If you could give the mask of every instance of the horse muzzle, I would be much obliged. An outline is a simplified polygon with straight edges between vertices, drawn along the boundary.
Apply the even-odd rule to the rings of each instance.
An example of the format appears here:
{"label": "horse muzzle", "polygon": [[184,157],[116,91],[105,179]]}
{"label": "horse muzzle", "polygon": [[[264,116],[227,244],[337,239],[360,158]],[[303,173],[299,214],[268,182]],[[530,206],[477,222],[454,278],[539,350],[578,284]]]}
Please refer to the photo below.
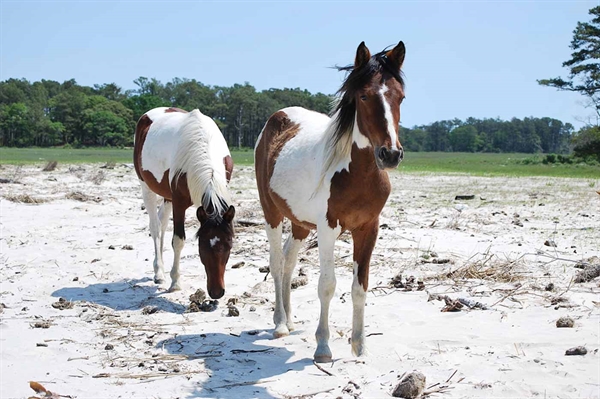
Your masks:
{"label": "horse muzzle", "polygon": [[402,146],[398,149],[389,149],[383,146],[375,149],[375,157],[376,163],[379,169],[383,170],[388,169],[392,169],[396,168],[403,159],[404,153]]}
{"label": "horse muzzle", "polygon": [[208,288],[208,292],[209,296],[213,299],[219,299],[223,297],[225,293],[225,289],[220,287],[218,288]]}

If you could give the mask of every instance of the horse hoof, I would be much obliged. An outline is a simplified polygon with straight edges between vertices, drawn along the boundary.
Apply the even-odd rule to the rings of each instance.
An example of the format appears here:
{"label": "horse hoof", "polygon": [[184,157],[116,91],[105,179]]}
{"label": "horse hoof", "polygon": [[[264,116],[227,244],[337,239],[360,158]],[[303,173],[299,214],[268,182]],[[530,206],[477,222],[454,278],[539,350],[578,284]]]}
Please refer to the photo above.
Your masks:
{"label": "horse hoof", "polygon": [[165,282],[164,278],[160,278],[154,277],[154,283],[159,284],[163,284]]}
{"label": "horse hoof", "polygon": [[366,351],[364,343],[352,342],[352,354],[357,357],[362,357],[366,355]]}
{"label": "horse hoof", "polygon": [[273,334],[273,337],[275,338],[279,338],[290,335],[289,334],[289,331],[287,327],[288,326],[283,325],[276,328]]}
{"label": "horse hoof", "polygon": [[294,323],[291,323],[291,322],[287,324],[287,329],[288,327],[289,332],[295,331],[295,327]]}
{"label": "horse hoof", "polygon": [[325,355],[319,355],[315,354],[314,357],[314,361],[317,363],[331,363],[332,361],[332,357],[333,356],[324,354]]}
{"label": "horse hoof", "polygon": [[172,284],[168,291],[169,292],[174,292],[179,291],[181,290],[181,286],[180,288],[179,284],[174,284],[173,286]]}
{"label": "horse hoof", "polygon": [[318,363],[327,363],[332,362],[332,353],[327,344],[321,344],[323,345],[318,345],[314,355],[314,361]]}

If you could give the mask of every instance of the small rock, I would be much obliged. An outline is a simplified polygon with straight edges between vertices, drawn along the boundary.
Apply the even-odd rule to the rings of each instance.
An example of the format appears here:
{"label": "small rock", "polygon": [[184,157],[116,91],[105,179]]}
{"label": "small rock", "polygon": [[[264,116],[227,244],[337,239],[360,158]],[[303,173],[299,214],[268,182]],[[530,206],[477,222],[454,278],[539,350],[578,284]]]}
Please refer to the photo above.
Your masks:
{"label": "small rock", "polygon": [[569,349],[565,352],[565,355],[569,356],[572,355],[580,355],[582,356],[587,354],[587,350],[585,347],[581,346],[577,346]]}
{"label": "small rock", "polygon": [[58,301],[52,304],[52,307],[56,309],[62,310],[66,309],[70,309],[73,307],[73,303],[61,297]]}
{"label": "small rock", "polygon": [[79,278],[78,277],[74,277],[72,281],[77,282],[75,281],[79,281]]}
{"label": "small rock", "polygon": [[123,245],[121,249],[126,250],[132,250],[135,248],[131,245],[127,244],[128,245]]}
{"label": "small rock", "polygon": [[436,264],[443,264],[450,263],[450,259],[446,258],[434,258],[431,263]]}
{"label": "small rock", "polygon": [[398,384],[393,390],[392,395],[394,397],[409,399],[414,399],[420,397],[424,390],[426,383],[426,378],[421,372],[417,371],[412,372],[407,374]]}
{"label": "small rock", "polygon": [[544,243],[545,246],[553,247],[557,247],[557,244],[552,240],[546,240]]}
{"label": "small rock", "polygon": [[229,306],[228,307],[228,317],[237,317],[241,314],[240,313],[238,309],[238,308],[232,305],[231,305]]}
{"label": "small rock", "polygon": [[259,268],[259,272],[262,273],[269,273],[270,271],[270,270],[269,266],[263,266]]}
{"label": "small rock", "polygon": [[4,312],[4,310],[6,307],[7,306],[3,303],[0,303],[0,314]]}
{"label": "small rock", "polygon": [[48,347],[48,344],[44,343],[36,343],[36,346],[39,347]]}
{"label": "small rock", "polygon": [[206,298],[206,294],[204,290],[200,289],[199,288],[196,292],[189,297],[190,302],[195,302],[201,304]]}
{"label": "small rock", "polygon": [[293,278],[291,282],[291,289],[296,289],[301,286],[304,286],[308,284],[308,278],[305,276],[300,276]]}
{"label": "small rock", "polygon": [[112,245],[111,244],[108,248],[108,249],[113,250],[115,250],[115,247]]}
{"label": "small rock", "polygon": [[545,291],[554,291],[555,287],[556,286],[552,283],[550,283],[545,287]]}
{"label": "small rock", "polygon": [[249,310],[250,312],[254,312],[256,311],[256,307],[252,305],[253,306],[250,306]]}
{"label": "small rock", "polygon": [[167,368],[163,366],[159,366],[158,369],[158,371],[165,372],[167,371]]}
{"label": "small rock", "polygon": [[142,314],[144,315],[148,315],[156,313],[159,311],[159,308],[155,306],[147,306],[142,309]]}
{"label": "small rock", "polygon": [[238,298],[236,297],[231,297],[233,298],[229,298],[227,302],[227,306],[229,306],[237,304],[238,300]]}
{"label": "small rock", "polygon": [[104,288],[102,292],[104,293],[108,293],[109,292],[108,288]]}
{"label": "small rock", "polygon": [[104,349],[107,350],[113,350],[114,348],[114,346],[113,345],[109,343],[108,345],[107,343]]}
{"label": "small rock", "polygon": [[236,263],[231,266],[232,269],[237,269],[242,267],[246,264],[245,263],[244,261],[241,261]]}
{"label": "small rock", "polygon": [[181,371],[179,367],[174,367],[173,370],[174,373],[179,373]]}
{"label": "small rock", "polygon": [[51,325],[52,324],[48,321],[38,321],[33,324],[33,328],[39,328],[48,329]]}
{"label": "small rock", "polygon": [[556,327],[561,328],[572,328],[574,325],[574,321],[571,317],[567,316],[562,316],[564,317],[560,317],[556,322]]}

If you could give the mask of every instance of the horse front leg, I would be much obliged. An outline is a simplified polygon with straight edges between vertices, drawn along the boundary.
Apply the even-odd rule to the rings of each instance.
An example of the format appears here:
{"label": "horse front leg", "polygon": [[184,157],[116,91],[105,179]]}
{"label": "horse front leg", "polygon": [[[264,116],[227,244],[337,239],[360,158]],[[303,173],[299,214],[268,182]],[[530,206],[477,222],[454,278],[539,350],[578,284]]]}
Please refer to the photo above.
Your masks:
{"label": "horse front leg", "polygon": [[329,326],[329,311],[330,303],[335,291],[336,285],[336,280],[334,268],[334,244],[341,231],[340,226],[333,229],[329,227],[326,221],[317,227],[317,238],[319,250],[320,270],[320,275],[318,285],[318,294],[320,302],[320,314],[318,327],[316,332],[317,348],[314,354],[314,360],[320,363],[331,362],[332,358],[332,354],[328,344],[330,335]]}
{"label": "horse front leg", "polygon": [[156,284],[160,284],[164,283],[164,266],[162,254],[162,246],[160,243],[160,233],[161,223],[157,211],[157,195],[149,188],[145,182],[140,181],[144,204],[149,217],[149,227],[154,246],[155,256],[153,264],[154,274],[154,281]]}
{"label": "horse front leg", "polygon": [[175,198],[174,194],[173,203],[173,233],[172,244],[174,255],[173,265],[170,274],[171,280],[172,280],[169,292],[181,290],[179,282],[180,273],[179,268],[181,253],[185,243],[185,230],[184,226],[185,222],[185,214],[187,207]]}
{"label": "horse front leg", "polygon": [[354,262],[354,274],[352,286],[353,316],[353,327],[351,340],[352,352],[355,356],[362,356],[366,354],[364,324],[364,313],[369,274],[370,260],[377,238],[379,226],[379,218],[366,225],[352,232],[354,252],[353,254]]}

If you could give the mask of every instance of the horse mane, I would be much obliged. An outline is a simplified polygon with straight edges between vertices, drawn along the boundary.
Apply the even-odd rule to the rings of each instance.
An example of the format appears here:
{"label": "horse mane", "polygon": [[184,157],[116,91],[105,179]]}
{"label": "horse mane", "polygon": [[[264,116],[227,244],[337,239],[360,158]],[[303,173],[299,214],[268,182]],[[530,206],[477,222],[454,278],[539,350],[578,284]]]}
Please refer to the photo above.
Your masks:
{"label": "horse mane", "polygon": [[350,72],[337,93],[330,116],[332,120],[327,129],[327,145],[323,172],[321,178],[323,180],[328,170],[339,161],[348,157],[352,149],[353,135],[356,119],[356,104],[355,99],[357,91],[361,90],[372,78],[377,73],[387,72],[404,87],[403,74],[386,55],[387,48],[373,56],[359,68],[355,68],[353,64],[335,68],[339,71]]}
{"label": "horse mane", "polygon": [[180,141],[175,152],[170,174],[170,181],[177,180],[181,174],[186,174],[188,188],[192,202],[196,205],[201,204],[210,218],[219,221],[231,202],[227,184],[225,167],[221,159],[211,159],[211,143],[215,135],[221,134],[217,126],[209,126],[213,121],[203,115],[199,110],[195,109],[189,113],[187,118],[180,129]]}

